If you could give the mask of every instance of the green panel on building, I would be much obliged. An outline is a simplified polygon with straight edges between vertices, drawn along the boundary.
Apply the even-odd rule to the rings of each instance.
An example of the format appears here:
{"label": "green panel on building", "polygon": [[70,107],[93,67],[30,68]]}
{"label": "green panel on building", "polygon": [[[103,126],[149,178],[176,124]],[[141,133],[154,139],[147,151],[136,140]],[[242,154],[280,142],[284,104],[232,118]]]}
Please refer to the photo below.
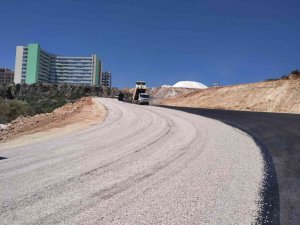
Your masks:
{"label": "green panel on building", "polygon": [[26,83],[29,84],[33,84],[38,82],[39,63],[40,49],[40,45],[38,44],[29,44],[28,47],[27,65],[26,76]]}

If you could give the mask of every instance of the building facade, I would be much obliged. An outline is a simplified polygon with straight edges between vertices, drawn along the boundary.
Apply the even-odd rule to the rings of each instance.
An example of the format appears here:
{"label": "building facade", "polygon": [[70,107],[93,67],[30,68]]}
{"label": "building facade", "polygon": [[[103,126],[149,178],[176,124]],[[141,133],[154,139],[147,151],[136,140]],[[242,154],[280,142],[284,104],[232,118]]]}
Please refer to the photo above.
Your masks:
{"label": "building facade", "polygon": [[29,84],[38,83],[63,83],[83,85],[100,85],[99,73],[101,72],[101,63],[97,55],[93,55],[90,57],[82,57],[62,56],[50,53],[41,48],[39,44],[30,44],[27,46],[17,46],[16,51],[15,72],[14,83],[25,83]]}
{"label": "building facade", "polygon": [[101,73],[99,74],[101,74],[100,78],[101,82],[101,85],[111,88],[111,86],[112,82],[111,84],[112,77],[111,72],[106,71]]}
{"label": "building facade", "polygon": [[0,84],[13,84],[14,82],[14,71],[10,70],[6,68],[0,68]]}

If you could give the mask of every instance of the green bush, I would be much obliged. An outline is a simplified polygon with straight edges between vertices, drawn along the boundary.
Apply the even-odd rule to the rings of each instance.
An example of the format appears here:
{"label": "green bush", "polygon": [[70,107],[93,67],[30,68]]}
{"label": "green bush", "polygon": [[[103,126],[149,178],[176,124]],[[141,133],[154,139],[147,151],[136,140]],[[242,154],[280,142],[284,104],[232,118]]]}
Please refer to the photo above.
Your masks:
{"label": "green bush", "polygon": [[290,72],[292,73],[289,74],[300,76],[300,71],[297,69]]}
{"label": "green bush", "polygon": [[49,113],[62,106],[66,104],[67,102],[66,100],[62,98],[57,98],[59,99],[43,99],[36,101],[31,101],[28,103],[31,109],[31,114],[33,115],[43,113]]}
{"label": "green bush", "polygon": [[7,116],[9,113],[9,107],[8,105],[4,100],[0,98],[0,124],[6,123],[7,121]]}
{"label": "green bush", "polygon": [[6,100],[0,99],[0,123],[6,123],[10,122],[18,117],[22,115],[25,116],[29,115],[30,113],[30,109],[27,103],[24,102],[19,100]]}
{"label": "green bush", "polygon": [[264,80],[267,82],[272,81],[278,81],[280,79],[278,78],[270,78],[272,79],[268,79]]}

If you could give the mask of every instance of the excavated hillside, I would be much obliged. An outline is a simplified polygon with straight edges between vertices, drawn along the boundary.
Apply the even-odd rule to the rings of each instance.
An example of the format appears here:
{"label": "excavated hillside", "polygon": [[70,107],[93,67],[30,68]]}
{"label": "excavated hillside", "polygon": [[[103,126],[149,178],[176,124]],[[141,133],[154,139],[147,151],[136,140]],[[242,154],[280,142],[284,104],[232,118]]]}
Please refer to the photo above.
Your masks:
{"label": "excavated hillside", "polygon": [[151,104],[160,104],[162,100],[171,97],[173,97],[189,93],[190,93],[195,91],[199,89],[185,88],[167,87],[162,87],[158,88],[151,88],[149,91],[149,93],[151,97]]}
{"label": "excavated hillside", "polygon": [[191,107],[217,109],[236,110],[270,112],[279,112],[300,113],[300,76],[289,76],[288,78],[279,80],[237,85],[220,87],[213,87],[202,90],[198,90],[191,93],[185,94],[179,96],[168,98],[162,101],[161,104],[165,105]]}

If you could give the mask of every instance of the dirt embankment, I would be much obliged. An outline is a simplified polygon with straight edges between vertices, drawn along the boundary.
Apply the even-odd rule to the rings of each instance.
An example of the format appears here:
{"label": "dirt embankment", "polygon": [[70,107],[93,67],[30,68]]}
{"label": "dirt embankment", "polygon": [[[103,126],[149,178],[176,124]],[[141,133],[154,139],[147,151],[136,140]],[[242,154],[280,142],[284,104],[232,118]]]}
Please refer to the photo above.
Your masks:
{"label": "dirt embankment", "polygon": [[33,133],[37,139],[40,133],[44,132],[45,135],[50,135],[58,134],[64,132],[75,130],[92,124],[99,123],[104,120],[106,113],[104,107],[97,102],[91,97],[85,97],[78,100],[74,103],[70,103],[63,106],[53,111],[52,113],[38,114],[32,117],[19,117],[4,127],[0,128],[0,142],[5,142],[8,140],[19,138],[27,135],[26,139],[33,137],[33,136],[30,137]]}
{"label": "dirt embankment", "polygon": [[237,85],[221,87],[214,87],[197,91],[179,96],[169,98],[162,101],[163,105],[178,106],[205,108],[218,109],[251,111],[274,112],[279,112],[300,113],[300,81],[299,77],[290,77],[290,79],[272,81]]}

